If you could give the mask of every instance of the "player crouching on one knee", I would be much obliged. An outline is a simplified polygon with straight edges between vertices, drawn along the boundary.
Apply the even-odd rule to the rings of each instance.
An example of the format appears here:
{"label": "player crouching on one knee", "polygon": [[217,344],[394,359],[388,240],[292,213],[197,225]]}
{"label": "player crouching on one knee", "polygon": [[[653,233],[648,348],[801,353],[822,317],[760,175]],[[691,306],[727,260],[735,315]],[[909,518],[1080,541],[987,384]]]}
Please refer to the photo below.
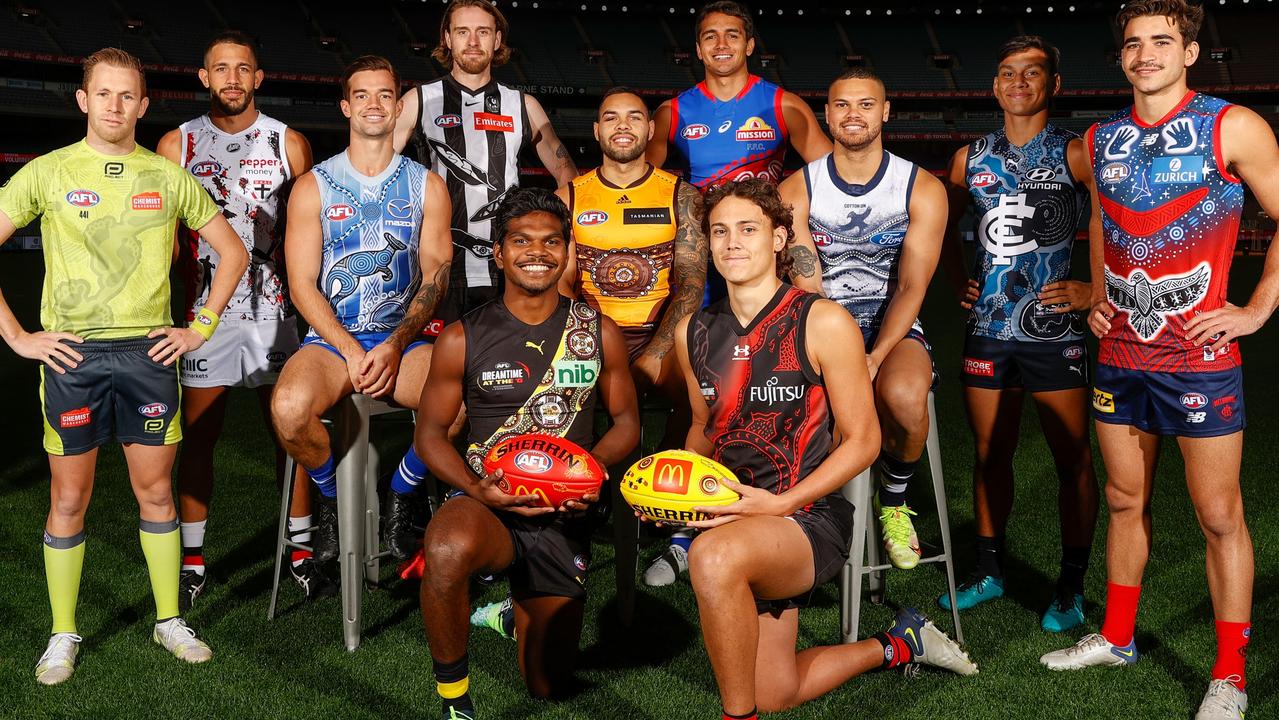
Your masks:
{"label": "player crouching on one knee", "polygon": [[[912,662],[931,664],[968,675],[978,670],[959,647],[916,610],[901,610],[892,628],[861,642],[796,651],[799,611],[816,587],[836,576],[848,556],[854,508],[838,493],[841,486],[876,460],[880,442],[870,379],[856,321],[839,304],[784,284],[793,216],[769,182],[755,179],[726,184],[707,193],[704,225],[715,265],[726,280],[729,296],[681,322],[676,334],[678,355],[694,411],[686,447],[727,465],[741,482],[729,484],[743,496],[738,502],[716,508],[700,508],[713,517],[691,524],[705,530],[693,544],[688,558],[706,646],[717,681],[726,718],[753,718],[758,710],[773,711],[798,706],[867,671]],[[834,447],[833,430],[844,440]]]}
{"label": "player crouching on one knee", "polygon": [[[531,432],[561,436],[588,448],[603,467],[620,462],[639,440],[638,413],[624,339],[616,324],[588,305],[560,296],[556,287],[567,264],[570,222],[567,207],[548,190],[512,190],[498,210],[494,230],[494,258],[506,281],[502,297],[471,312],[442,332],[419,407],[416,446],[436,476],[464,493],[445,502],[428,526],[424,543],[425,570],[421,586],[422,614],[445,718],[476,718],[469,692],[467,652],[470,576],[507,571],[511,583],[520,669],[531,695],[545,697],[562,693],[571,675],[582,624],[590,548],[589,527],[583,511],[599,494],[556,508],[531,507],[537,496],[508,494],[498,487],[501,474],[485,475],[480,459],[499,441]],[[449,441],[448,432],[464,402],[470,422],[466,461]],[[603,402],[612,425],[591,447],[596,398]],[[526,380],[514,386],[494,383],[495,368],[523,367]],[[595,380],[561,369],[589,366]]]}

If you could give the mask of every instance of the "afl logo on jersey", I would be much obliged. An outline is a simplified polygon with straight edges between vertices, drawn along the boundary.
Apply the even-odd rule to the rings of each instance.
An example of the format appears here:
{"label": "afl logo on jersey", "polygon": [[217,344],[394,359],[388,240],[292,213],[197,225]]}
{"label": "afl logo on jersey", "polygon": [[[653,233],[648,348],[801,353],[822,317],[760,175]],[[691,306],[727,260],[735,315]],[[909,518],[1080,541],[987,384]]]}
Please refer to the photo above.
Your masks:
{"label": "afl logo on jersey", "polygon": [[436,117],[434,122],[437,127],[444,128],[460,127],[462,123],[462,117],[457,114],[447,114]]}
{"label": "afl logo on jersey", "polygon": [[1208,406],[1208,398],[1203,394],[1195,392],[1181,394],[1180,401],[1183,407],[1190,409],[1198,409]]}
{"label": "afl logo on jersey", "polygon": [[825,247],[831,245],[832,239],[828,233],[822,232],[812,232],[811,235],[815,245],[819,247]]}
{"label": "afl logo on jersey", "polygon": [[971,182],[971,186],[975,188],[984,188],[998,183],[998,178],[994,173],[988,172],[981,172],[973,175]]}
{"label": "afl logo on jersey", "polygon": [[347,220],[355,216],[355,212],[351,205],[344,204],[340,204],[327,207],[325,214],[326,219],[335,222],[339,222]]}
{"label": "afl logo on jersey", "polygon": [[688,140],[697,140],[708,136],[710,132],[710,128],[704,124],[693,124],[686,127],[682,132],[682,137]]}
{"label": "afl logo on jersey", "polygon": [[1131,169],[1127,164],[1119,162],[1113,162],[1104,166],[1101,171],[1101,181],[1107,184],[1116,184],[1128,178],[1131,173]]}
{"label": "afl logo on jersey", "polygon": [[776,131],[761,118],[755,116],[748,119],[736,132],[736,141],[741,142],[770,142],[776,140]]}
{"label": "afl logo on jersey", "polygon": [[138,407],[138,412],[145,417],[152,418],[159,417],[167,413],[168,409],[166,404],[157,402]]}
{"label": "afl logo on jersey", "polygon": [[191,172],[194,176],[204,178],[219,175],[223,169],[219,162],[211,161],[205,161],[196,164],[191,167]]}
{"label": "afl logo on jersey", "polygon": [[588,227],[602,224],[608,221],[608,214],[602,211],[596,210],[588,210],[579,214],[576,219],[576,224]]}
{"label": "afl logo on jersey", "polygon": [[74,206],[84,208],[92,207],[96,205],[100,202],[100,197],[97,193],[90,190],[79,189],[68,192],[66,196],[67,202]]}

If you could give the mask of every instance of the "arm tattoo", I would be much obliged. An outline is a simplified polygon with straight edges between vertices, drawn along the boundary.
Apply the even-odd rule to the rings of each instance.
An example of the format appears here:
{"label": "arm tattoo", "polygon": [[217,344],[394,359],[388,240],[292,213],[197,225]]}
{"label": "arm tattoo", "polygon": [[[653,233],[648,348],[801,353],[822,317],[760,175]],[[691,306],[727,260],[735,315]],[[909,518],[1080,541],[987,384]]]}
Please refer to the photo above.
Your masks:
{"label": "arm tattoo", "polygon": [[659,326],[645,352],[662,359],[673,348],[675,328],[681,319],[697,310],[702,303],[708,260],[708,241],[702,227],[703,217],[703,203],[701,193],[689,183],[679,183],[676,206],[678,226],[674,243],[674,257],[672,271],[672,283],[676,288],[675,294],[665,310]]}
{"label": "arm tattoo", "polygon": [[562,159],[566,159],[570,157],[569,152],[566,147],[562,144],[557,146],[554,152],[555,157]]}
{"label": "arm tattoo", "polygon": [[436,309],[448,290],[451,263],[446,262],[439,266],[432,281],[422,283],[414,297],[402,320],[391,337],[403,348],[415,341],[429,322],[433,319]]}
{"label": "arm tattoo", "polygon": [[789,249],[789,254],[793,262],[792,273],[797,276],[808,278],[815,277],[817,269],[817,258],[815,254],[805,246],[795,245]]}

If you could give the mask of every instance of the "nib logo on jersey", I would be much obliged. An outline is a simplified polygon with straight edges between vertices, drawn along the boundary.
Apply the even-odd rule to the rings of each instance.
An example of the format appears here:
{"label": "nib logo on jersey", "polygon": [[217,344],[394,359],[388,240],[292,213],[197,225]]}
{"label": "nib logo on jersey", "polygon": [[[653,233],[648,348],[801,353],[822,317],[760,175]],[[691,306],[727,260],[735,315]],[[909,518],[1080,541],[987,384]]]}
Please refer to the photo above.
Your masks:
{"label": "nib logo on jersey", "polygon": [[524,363],[499,361],[489,370],[482,371],[477,378],[476,383],[479,389],[484,392],[501,392],[511,390],[525,382],[529,376],[529,369]]}
{"label": "nib logo on jersey", "polygon": [[803,399],[805,386],[801,384],[797,385],[783,385],[777,376],[771,376],[762,387],[752,385],[749,389],[749,402],[770,405],[778,403],[792,402]]}
{"label": "nib logo on jersey", "polygon": [[776,140],[776,131],[761,118],[754,116],[747,120],[743,125],[736,130],[735,139],[739,142],[771,142]]}
{"label": "nib logo on jersey", "polygon": [[988,211],[982,218],[977,230],[977,238],[983,247],[991,256],[991,263],[995,266],[1010,266],[1014,257],[1036,250],[1038,246],[1034,238],[1025,232],[1025,224],[1035,216],[1035,206],[1027,204],[1027,195],[1019,193],[1011,195],[1000,195],[998,206]]}

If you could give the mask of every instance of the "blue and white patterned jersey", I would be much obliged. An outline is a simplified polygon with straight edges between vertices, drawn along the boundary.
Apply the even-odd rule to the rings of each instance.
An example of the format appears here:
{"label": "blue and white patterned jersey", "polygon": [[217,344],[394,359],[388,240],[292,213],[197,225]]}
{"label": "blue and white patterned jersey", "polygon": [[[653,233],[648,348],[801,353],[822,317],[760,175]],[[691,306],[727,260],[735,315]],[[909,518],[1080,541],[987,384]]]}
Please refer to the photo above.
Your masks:
{"label": "blue and white patterned jersey", "polygon": [[1078,135],[1049,125],[1023,146],[1013,145],[1001,128],[968,146],[966,181],[976,209],[975,237],[977,245],[973,274],[981,292],[968,317],[968,333],[993,339],[1037,342],[1079,340],[1085,328],[1078,314],[1058,314],[1038,303],[1038,294],[1044,286],[1070,277],[1072,246],[1087,196],[1086,187],[1071,175],[1066,147]]}
{"label": "blue and white patterned jersey", "polygon": [[[877,332],[896,286],[897,268],[909,224],[909,203],[918,168],[915,164],[885,151],[877,174],[865,186],[846,183],[836,172],[833,155],[829,154],[810,163],[803,169],[809,196],[809,227],[821,263],[823,291],[827,297],[838,302],[850,312],[864,331]],[[920,329],[917,319],[913,327]]]}
{"label": "blue and white patterned jersey", "polygon": [[385,170],[371,177],[354,170],[344,151],[314,167],[321,200],[323,248],[319,287],[328,298],[337,320],[350,333],[387,333],[397,328],[421,281],[419,250],[423,200],[428,171],[421,164],[397,154]]}

